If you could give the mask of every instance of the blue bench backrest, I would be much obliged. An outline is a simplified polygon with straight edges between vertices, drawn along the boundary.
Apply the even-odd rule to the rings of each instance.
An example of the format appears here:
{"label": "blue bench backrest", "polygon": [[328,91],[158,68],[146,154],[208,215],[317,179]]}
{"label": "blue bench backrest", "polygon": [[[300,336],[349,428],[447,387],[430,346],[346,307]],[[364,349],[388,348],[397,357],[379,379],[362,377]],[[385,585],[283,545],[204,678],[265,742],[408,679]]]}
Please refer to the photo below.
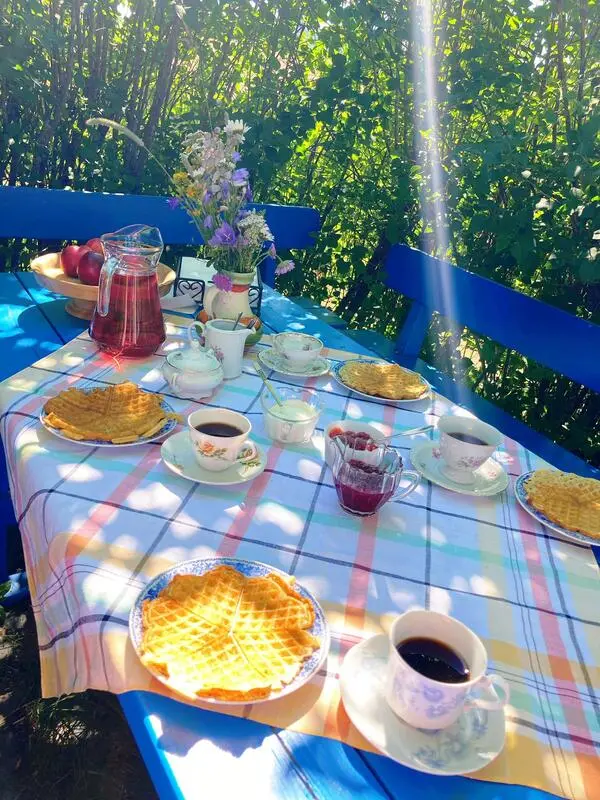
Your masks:
{"label": "blue bench backrest", "polygon": [[[71,239],[84,240],[136,223],[146,223],[159,227],[165,244],[180,245],[201,245],[202,238],[186,212],[182,208],[171,209],[166,197],[83,192],[22,187],[0,187],[0,238]],[[318,212],[310,208],[297,206],[257,205],[253,208],[265,211],[267,222],[274,236],[277,248],[281,250],[306,249],[314,245],[316,233],[320,230],[320,218]],[[270,259],[263,277],[270,284],[274,265]]]}
{"label": "blue bench backrest", "polygon": [[405,324],[399,333],[396,345],[396,360],[411,368],[418,357],[433,310],[539,362],[600,393],[600,327],[533,298],[404,245],[397,245],[392,248],[386,262],[386,285],[414,300]]}

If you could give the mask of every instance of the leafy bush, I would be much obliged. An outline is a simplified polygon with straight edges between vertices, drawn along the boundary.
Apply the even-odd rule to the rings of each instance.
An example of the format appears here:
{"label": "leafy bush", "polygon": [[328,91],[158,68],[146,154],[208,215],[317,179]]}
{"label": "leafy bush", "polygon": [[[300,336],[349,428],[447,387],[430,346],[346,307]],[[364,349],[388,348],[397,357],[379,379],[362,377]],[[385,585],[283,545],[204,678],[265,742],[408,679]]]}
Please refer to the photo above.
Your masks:
{"label": "leafy bush", "polygon": [[[63,0],[53,4],[50,17],[46,0],[5,0],[0,6],[0,175],[5,183],[138,192],[165,192],[161,177],[132,144],[83,127],[86,117],[103,116],[121,120],[140,135],[165,164],[174,165],[182,136],[191,129],[216,123],[225,111],[251,125],[245,161],[260,199],[315,206],[323,215],[323,230],[314,249],[300,258],[301,268],[281,282],[286,292],[309,296],[341,314],[352,325],[393,333],[405,308],[378,283],[382,259],[392,242],[407,242],[588,319],[600,322],[600,148],[600,19],[596,0],[431,0],[321,0],[190,0],[185,7],[158,0]],[[597,463],[600,440],[598,396],[473,334],[437,324],[425,352],[449,371],[461,368],[478,390],[514,414]],[[435,101],[427,102],[423,70],[430,60],[436,65]],[[432,184],[432,156],[439,153],[439,180]],[[431,47],[422,38],[431,9]],[[11,250],[9,264],[18,266],[18,256]]]}

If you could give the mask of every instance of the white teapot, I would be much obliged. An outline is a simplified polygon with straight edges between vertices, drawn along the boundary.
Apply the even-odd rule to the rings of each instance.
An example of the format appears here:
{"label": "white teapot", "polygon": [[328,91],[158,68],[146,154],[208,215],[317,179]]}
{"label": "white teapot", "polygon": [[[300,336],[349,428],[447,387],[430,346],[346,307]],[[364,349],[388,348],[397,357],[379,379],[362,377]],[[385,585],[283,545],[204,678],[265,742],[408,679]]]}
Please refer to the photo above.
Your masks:
{"label": "white teapot", "polygon": [[192,337],[193,323],[188,329],[188,335],[190,346],[171,353],[166,357],[162,371],[165,377],[174,393],[182,397],[197,399],[208,397],[223,382],[224,376],[222,365],[212,349],[202,349],[198,340]]}

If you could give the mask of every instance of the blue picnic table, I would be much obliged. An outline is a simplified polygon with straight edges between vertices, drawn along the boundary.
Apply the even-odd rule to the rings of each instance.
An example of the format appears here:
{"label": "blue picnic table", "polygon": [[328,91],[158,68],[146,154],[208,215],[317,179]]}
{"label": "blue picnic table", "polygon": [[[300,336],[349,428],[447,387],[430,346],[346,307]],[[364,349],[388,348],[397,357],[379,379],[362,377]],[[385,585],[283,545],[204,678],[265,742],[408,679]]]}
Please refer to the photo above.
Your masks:
{"label": "blue picnic table", "polygon": [[[239,794],[248,797],[343,799],[359,795],[366,800],[377,798],[473,798],[484,800],[540,800],[554,796],[545,792],[520,786],[484,782],[462,777],[436,777],[412,771],[382,756],[356,749],[331,739],[288,731],[244,719],[191,707],[151,692],[130,692],[118,697],[159,795],[167,800],[232,796],[235,786]],[[84,330],[88,324],[65,313],[65,300],[40,287],[32,272],[0,273],[0,336],[3,348],[0,380],[14,373],[61,347]],[[305,306],[297,304],[265,285],[261,317],[267,331],[299,330],[319,336],[328,347],[370,355],[376,354]],[[397,360],[406,363],[417,358],[427,316],[443,301],[432,294],[430,307],[423,305],[433,266],[415,255],[418,264],[410,280],[415,303],[406,327],[398,341]],[[17,228],[18,209],[11,222],[0,213],[0,235],[31,236],[68,236],[66,222],[57,234],[57,225],[65,219],[50,202],[46,221],[39,221],[37,232]],[[594,469],[552,444],[542,444],[541,437],[524,443],[548,458],[550,452],[556,465],[576,468],[583,474],[596,474]],[[207,743],[196,763],[194,788],[183,788],[177,774],[177,762],[197,742]],[[577,358],[566,366],[579,379],[597,388],[599,373],[589,371],[589,361]],[[588,342],[600,342],[598,326],[580,327],[575,323],[567,337],[586,336]],[[436,388],[450,394],[452,389],[425,364],[419,365]],[[97,221],[86,228],[82,222],[77,239],[97,233]],[[223,769],[225,793],[220,793],[211,776]],[[408,286],[399,274],[391,278],[393,287],[402,292]],[[27,205],[32,199],[13,194],[8,200],[14,212],[15,197]],[[538,357],[542,352],[543,343],[539,337],[532,343]],[[185,730],[185,736],[173,739],[170,730]],[[308,233],[304,230],[304,245],[298,245],[292,236],[291,246],[308,246]],[[501,313],[491,317],[499,332]],[[4,499],[7,495],[4,476],[0,475]],[[306,225],[315,225],[314,217],[306,215]],[[534,308],[543,321],[546,310]],[[527,336],[517,325],[520,342]],[[520,428],[503,431],[512,436]],[[77,202],[70,191],[67,202]],[[155,207],[147,203],[149,217]],[[4,192],[0,189],[0,211]],[[189,230],[179,236],[190,238]],[[106,222],[102,229],[112,229]]]}

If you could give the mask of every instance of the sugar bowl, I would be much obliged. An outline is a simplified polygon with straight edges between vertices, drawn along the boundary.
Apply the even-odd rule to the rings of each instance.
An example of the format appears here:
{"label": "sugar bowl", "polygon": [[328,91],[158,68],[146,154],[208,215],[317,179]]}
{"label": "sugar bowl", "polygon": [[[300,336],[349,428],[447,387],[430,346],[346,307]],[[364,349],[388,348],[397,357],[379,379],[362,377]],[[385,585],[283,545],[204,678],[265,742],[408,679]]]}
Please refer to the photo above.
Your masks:
{"label": "sugar bowl", "polygon": [[197,399],[208,397],[225,380],[222,365],[212,349],[201,348],[199,341],[191,335],[195,326],[191,325],[188,329],[189,346],[171,353],[166,357],[162,370],[164,376],[174,393],[182,397]]}

